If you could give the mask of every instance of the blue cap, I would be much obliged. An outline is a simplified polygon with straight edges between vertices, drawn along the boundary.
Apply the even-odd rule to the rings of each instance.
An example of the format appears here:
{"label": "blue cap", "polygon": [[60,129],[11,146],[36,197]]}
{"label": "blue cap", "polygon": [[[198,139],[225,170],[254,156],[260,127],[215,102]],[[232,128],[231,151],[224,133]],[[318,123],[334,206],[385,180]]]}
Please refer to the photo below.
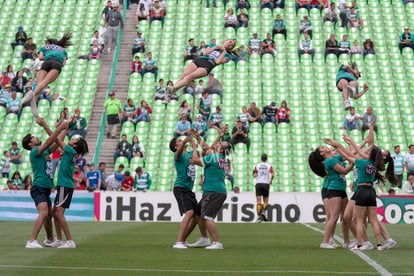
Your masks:
{"label": "blue cap", "polygon": [[125,180],[124,179],[122,176],[122,174],[118,173],[117,172],[115,176],[116,180],[121,181]]}
{"label": "blue cap", "polygon": [[19,26],[18,29],[18,31],[23,31],[23,27],[21,26]]}

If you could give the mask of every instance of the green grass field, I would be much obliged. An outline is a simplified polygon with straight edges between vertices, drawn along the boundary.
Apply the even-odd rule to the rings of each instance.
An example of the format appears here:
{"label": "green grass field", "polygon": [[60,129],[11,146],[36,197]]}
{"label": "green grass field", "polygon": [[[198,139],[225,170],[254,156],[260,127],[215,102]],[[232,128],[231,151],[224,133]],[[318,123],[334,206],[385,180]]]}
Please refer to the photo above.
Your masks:
{"label": "green grass field", "polygon": [[[377,271],[355,253],[341,248],[334,250],[318,249],[323,235],[301,224],[218,224],[220,238],[226,248],[221,251],[210,251],[203,249],[192,249],[178,250],[172,248],[178,229],[179,223],[70,223],[71,232],[79,248],[73,249],[58,249],[54,248],[34,249],[26,249],[25,244],[30,235],[33,222],[9,222],[1,221],[0,226],[0,275],[173,275],[194,275],[198,274],[209,275],[217,274],[226,275],[324,275],[328,274],[367,275],[380,275]],[[413,248],[413,225],[390,225],[386,226],[392,237],[399,243],[393,249],[384,251],[364,251],[364,254],[394,275],[414,275]],[[198,237],[198,229],[188,240],[193,243]],[[43,241],[44,234],[43,229],[38,240]],[[323,230],[324,224],[312,225]]]}

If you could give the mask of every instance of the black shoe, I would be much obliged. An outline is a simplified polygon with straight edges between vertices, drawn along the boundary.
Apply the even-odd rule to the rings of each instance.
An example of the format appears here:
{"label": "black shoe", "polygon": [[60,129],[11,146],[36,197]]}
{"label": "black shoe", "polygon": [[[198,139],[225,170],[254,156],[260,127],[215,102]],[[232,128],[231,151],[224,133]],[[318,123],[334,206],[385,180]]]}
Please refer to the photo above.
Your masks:
{"label": "black shoe", "polygon": [[261,220],[265,222],[267,221],[267,219],[265,215],[263,214],[261,214]]}
{"label": "black shoe", "polygon": [[110,133],[108,132],[106,136],[107,136],[108,139],[110,137]]}

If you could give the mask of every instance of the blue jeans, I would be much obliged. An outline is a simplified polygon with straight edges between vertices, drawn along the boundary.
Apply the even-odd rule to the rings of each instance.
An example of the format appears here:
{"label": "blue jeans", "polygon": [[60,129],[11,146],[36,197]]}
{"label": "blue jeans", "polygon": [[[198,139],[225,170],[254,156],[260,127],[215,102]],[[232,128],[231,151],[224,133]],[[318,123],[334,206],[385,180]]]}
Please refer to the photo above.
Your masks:
{"label": "blue jeans", "polygon": [[344,128],[348,130],[348,131],[356,129],[359,129],[359,120],[356,120],[352,123],[348,122],[350,121],[346,119],[344,121]]}
{"label": "blue jeans", "polygon": [[190,94],[194,96],[195,93],[193,88],[191,87],[187,87],[185,91],[184,90],[184,94]]}
{"label": "blue jeans", "polygon": [[310,4],[309,3],[302,6],[302,7],[297,3],[296,4],[296,12],[301,8],[304,8],[308,10],[310,9]]}
{"label": "blue jeans", "polygon": [[236,11],[241,8],[244,8],[248,10],[250,7],[249,3],[244,3],[246,4],[237,4],[236,7]]}
{"label": "blue jeans", "polygon": [[146,113],[142,113],[138,116],[137,117],[137,122],[143,121],[148,122],[149,122],[149,115]]}
{"label": "blue jeans", "polygon": [[68,133],[68,137],[70,138],[75,135],[79,135],[83,137],[84,138],[86,137],[87,133],[88,132],[84,129],[80,130],[72,130]]}
{"label": "blue jeans", "polygon": [[278,121],[278,123],[290,123],[290,119],[288,118],[283,118],[285,119],[279,118]]}
{"label": "blue jeans", "polygon": [[321,5],[319,4],[314,4],[310,5],[311,10],[313,8],[318,8],[316,9],[321,10]]}
{"label": "blue jeans", "polygon": [[[131,152],[127,151],[128,152],[123,152],[123,155],[122,156],[126,157],[128,160],[129,161],[131,160],[131,156],[132,156]],[[121,157],[120,151],[118,150],[116,150],[114,154],[114,162],[115,164],[116,160],[120,155]]]}
{"label": "blue jeans", "polygon": [[162,27],[164,24],[164,16],[157,18],[156,18],[152,16],[151,15],[150,20],[151,24],[154,20],[158,20],[162,22]]}
{"label": "blue jeans", "polygon": [[[209,8],[210,6],[210,1],[208,0],[206,0],[206,7]],[[218,6],[216,4],[216,0],[212,0],[213,7],[214,7]]]}
{"label": "blue jeans", "polygon": [[155,80],[155,81],[157,80],[158,70],[157,68],[150,69],[146,69],[144,67],[141,71],[141,74],[143,78],[145,74],[149,72],[154,74]]}
{"label": "blue jeans", "polygon": [[246,21],[242,22],[238,22],[236,26],[236,28],[245,27],[247,28],[248,26],[248,22]]}
{"label": "blue jeans", "polygon": [[219,95],[222,100],[223,95],[223,91],[216,89],[214,89],[208,88],[208,90],[211,94],[215,94]]}
{"label": "blue jeans", "polygon": [[274,3],[264,3],[262,4],[261,5],[261,9],[268,8],[272,10],[274,9]]}
{"label": "blue jeans", "polygon": [[275,125],[276,120],[275,116],[270,116],[265,117],[262,117],[262,121],[264,125],[265,124],[269,122],[274,123]]}

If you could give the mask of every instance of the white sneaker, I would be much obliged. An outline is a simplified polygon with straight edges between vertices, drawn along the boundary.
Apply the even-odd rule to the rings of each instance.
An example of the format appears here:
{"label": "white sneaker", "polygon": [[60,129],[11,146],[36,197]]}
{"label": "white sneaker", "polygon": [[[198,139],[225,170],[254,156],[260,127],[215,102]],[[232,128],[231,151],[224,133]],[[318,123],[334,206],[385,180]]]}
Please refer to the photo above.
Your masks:
{"label": "white sneaker", "polygon": [[52,247],[56,248],[64,244],[64,242],[60,240],[55,239],[55,240],[50,241],[50,240],[45,239],[43,243],[48,247]]}
{"label": "white sneaker", "polygon": [[203,247],[210,246],[211,244],[210,240],[209,239],[209,238],[204,237],[200,237],[196,242],[191,244],[187,244],[188,247],[196,248],[199,247]]}
{"label": "white sneaker", "polygon": [[349,85],[347,87],[348,94],[349,92],[349,97],[352,98],[353,98],[357,91],[355,90],[357,89]]}
{"label": "white sneaker", "polygon": [[223,244],[220,242],[214,242],[209,246],[205,247],[205,249],[212,250],[220,250],[224,249]]}
{"label": "white sneaker", "polygon": [[398,243],[395,240],[391,239],[388,240],[387,239],[382,247],[384,249],[388,249],[386,250],[390,249],[396,245]]}
{"label": "white sneaker", "polygon": [[372,250],[374,248],[371,242],[367,241],[368,242],[363,242],[361,248],[361,250]]}
{"label": "white sneaker", "polygon": [[349,100],[345,100],[344,103],[344,110],[347,110],[351,108],[352,106],[351,102]]}
{"label": "white sneaker", "polygon": [[335,248],[340,247],[340,245],[336,243],[334,239],[332,238],[330,238],[329,243],[331,245],[335,247]]}
{"label": "white sneaker", "polygon": [[66,242],[59,246],[57,247],[60,248],[76,248],[76,245],[74,241],[72,240],[67,240]]}
{"label": "white sneaker", "polygon": [[176,242],[173,246],[173,248],[178,249],[186,249],[188,248],[186,244],[183,242]]}
{"label": "white sneaker", "polygon": [[163,102],[161,103],[166,104],[168,104],[170,101],[170,97],[169,96],[165,96]]}
{"label": "white sneaker", "polygon": [[43,248],[43,246],[39,244],[37,240],[35,240],[31,242],[29,241],[28,240],[25,247],[28,248]]}
{"label": "white sneaker", "polygon": [[35,118],[39,118],[40,117],[38,112],[37,105],[34,99],[34,97],[31,101],[31,107],[32,113]]}
{"label": "white sneaker", "polygon": [[344,243],[343,248],[347,249],[351,249],[357,246],[357,240],[353,240],[347,243]]}
{"label": "white sneaker", "polygon": [[325,249],[335,249],[337,248],[329,243],[322,243],[320,246],[320,248]]}
{"label": "white sneaker", "polygon": [[383,246],[377,246],[377,250],[380,251],[384,250]]}

